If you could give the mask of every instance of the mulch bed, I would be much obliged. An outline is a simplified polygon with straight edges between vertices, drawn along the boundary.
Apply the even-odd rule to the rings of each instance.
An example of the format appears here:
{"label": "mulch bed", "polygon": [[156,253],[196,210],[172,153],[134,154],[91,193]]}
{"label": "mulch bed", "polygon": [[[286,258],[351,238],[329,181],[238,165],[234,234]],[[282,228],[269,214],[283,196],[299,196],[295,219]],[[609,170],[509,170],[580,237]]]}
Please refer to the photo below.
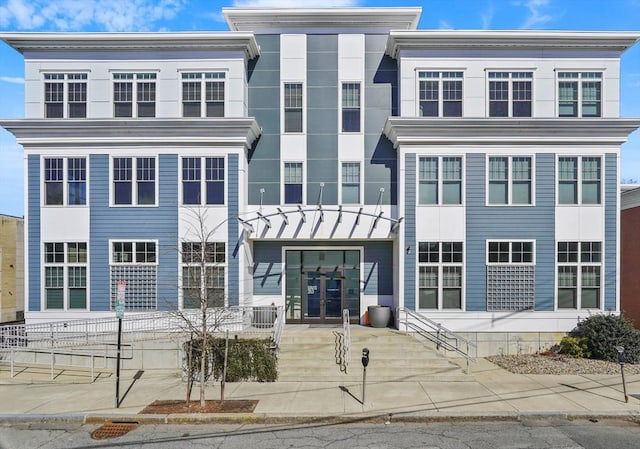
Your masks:
{"label": "mulch bed", "polygon": [[258,400],[227,400],[223,401],[217,400],[205,400],[205,407],[200,407],[200,400],[192,400],[188,406],[184,400],[157,400],[143,409],[140,414],[166,414],[189,413],[252,413],[259,402]]}

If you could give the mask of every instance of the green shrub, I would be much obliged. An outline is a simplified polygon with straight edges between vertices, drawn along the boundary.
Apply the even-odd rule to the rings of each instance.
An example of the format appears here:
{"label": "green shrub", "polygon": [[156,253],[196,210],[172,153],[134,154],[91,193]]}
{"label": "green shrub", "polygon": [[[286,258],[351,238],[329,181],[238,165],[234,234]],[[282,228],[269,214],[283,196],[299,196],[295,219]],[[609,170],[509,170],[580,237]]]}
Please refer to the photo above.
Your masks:
{"label": "green shrub", "polygon": [[[229,339],[226,379],[227,382],[249,381],[270,382],[277,380],[277,358],[273,349],[273,339]],[[224,364],[225,338],[210,338],[207,342],[207,362],[205,366],[205,380],[212,377],[216,380],[222,380]],[[201,346],[203,340],[199,339],[191,342],[192,351],[191,362],[193,378],[199,379]],[[187,352],[190,342],[185,342],[184,348]]]}
{"label": "green shrub", "polygon": [[559,347],[559,352],[562,354],[570,355],[570,356],[582,358],[587,357],[587,359],[590,355],[586,338],[582,337],[581,338],[569,336],[562,337]]}
{"label": "green shrub", "polygon": [[590,354],[590,358],[617,362],[617,347],[622,345],[625,349],[626,359],[628,363],[638,363],[640,360],[640,331],[636,330],[631,321],[623,316],[610,314],[606,315],[602,314],[598,314],[581,321],[578,324],[569,334],[572,337],[585,339],[587,349]]}

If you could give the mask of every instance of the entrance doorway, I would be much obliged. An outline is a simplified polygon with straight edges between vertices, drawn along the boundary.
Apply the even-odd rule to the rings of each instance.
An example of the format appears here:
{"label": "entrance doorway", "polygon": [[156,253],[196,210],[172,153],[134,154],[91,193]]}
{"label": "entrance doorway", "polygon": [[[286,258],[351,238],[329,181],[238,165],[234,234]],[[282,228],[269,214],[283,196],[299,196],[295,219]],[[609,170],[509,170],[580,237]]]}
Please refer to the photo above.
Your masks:
{"label": "entrance doorway", "polygon": [[354,322],[359,322],[360,302],[360,250],[311,250],[286,250],[286,319],[288,323],[313,323],[318,324],[341,323],[343,309],[349,309],[350,318]]}

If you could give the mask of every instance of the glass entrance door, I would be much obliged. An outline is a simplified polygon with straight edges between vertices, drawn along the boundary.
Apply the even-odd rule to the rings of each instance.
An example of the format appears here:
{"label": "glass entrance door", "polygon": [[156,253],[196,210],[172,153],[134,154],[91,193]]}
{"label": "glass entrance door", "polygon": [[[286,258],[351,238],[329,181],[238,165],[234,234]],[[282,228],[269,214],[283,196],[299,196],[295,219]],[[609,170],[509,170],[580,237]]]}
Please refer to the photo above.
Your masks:
{"label": "glass entrance door", "polygon": [[303,311],[306,311],[306,318],[313,320],[324,321],[333,321],[341,319],[343,306],[343,283],[344,277],[341,271],[335,271],[316,270],[312,271],[305,271],[303,278],[304,299],[306,299],[302,305]]}

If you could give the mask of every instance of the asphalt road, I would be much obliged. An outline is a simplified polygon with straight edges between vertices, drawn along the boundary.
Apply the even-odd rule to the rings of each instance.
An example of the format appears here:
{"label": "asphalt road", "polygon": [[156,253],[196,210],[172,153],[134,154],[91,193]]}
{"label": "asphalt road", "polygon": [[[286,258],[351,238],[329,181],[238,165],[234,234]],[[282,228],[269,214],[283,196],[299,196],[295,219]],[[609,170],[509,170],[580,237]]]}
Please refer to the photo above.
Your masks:
{"label": "asphalt road", "polygon": [[640,449],[640,424],[621,420],[608,420],[593,422],[586,420],[577,421],[536,419],[522,422],[391,423],[387,424],[321,424],[301,426],[273,425],[222,425],[218,424],[184,425],[143,425],[122,436],[100,440],[92,439],[91,434],[100,425],[42,424],[0,425],[0,449],[79,449],[83,448],[174,449],[178,448],[251,449],[311,448],[334,449],[389,449],[394,448],[451,449]]}

